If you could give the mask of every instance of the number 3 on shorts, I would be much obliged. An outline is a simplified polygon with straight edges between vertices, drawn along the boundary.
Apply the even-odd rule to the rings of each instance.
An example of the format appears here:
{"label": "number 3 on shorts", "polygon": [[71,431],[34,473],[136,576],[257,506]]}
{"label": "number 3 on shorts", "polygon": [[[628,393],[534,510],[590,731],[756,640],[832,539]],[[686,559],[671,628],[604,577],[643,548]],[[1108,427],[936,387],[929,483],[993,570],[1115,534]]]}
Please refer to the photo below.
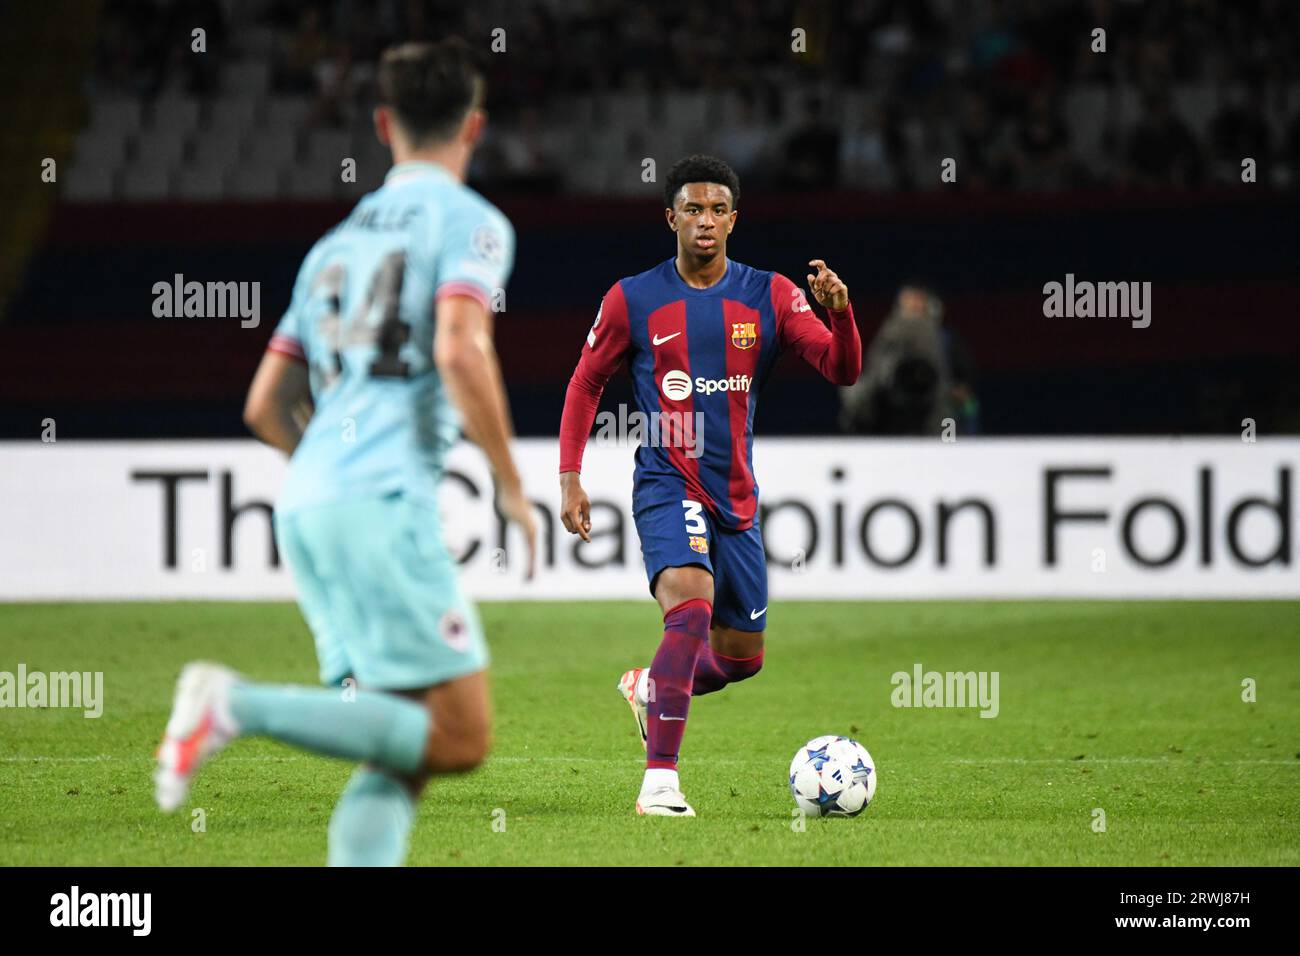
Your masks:
{"label": "number 3 on shorts", "polygon": [[703,507],[701,503],[691,500],[681,500],[685,513],[685,528],[688,533],[694,535],[701,535],[706,534],[707,529],[703,513]]}

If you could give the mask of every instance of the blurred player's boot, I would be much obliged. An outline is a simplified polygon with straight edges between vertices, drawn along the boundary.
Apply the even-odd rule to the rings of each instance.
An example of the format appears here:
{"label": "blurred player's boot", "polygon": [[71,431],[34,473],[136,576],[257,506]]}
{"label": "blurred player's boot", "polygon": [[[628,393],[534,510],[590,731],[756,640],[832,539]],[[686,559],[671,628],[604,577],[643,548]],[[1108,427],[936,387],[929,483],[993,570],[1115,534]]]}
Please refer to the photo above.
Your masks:
{"label": "blurred player's boot", "polygon": [[647,714],[648,698],[648,668],[635,668],[623,674],[618,683],[618,688],[629,705],[636,721],[643,749],[646,748],[648,733],[647,728],[648,718]]}
{"label": "blurred player's boot", "polygon": [[173,707],[157,757],[158,765],[154,778],[156,786],[156,800],[162,811],[171,812],[185,800],[193,775],[202,763],[218,752],[238,735],[238,727],[230,711],[230,690],[238,679],[236,672],[216,664],[198,662],[185,665],[178,681]]}
{"label": "blurred player's boot", "polygon": [[670,787],[661,787],[651,792],[640,794],[636,804],[636,812],[640,815],[695,817],[695,811],[686,801],[681,791]]}

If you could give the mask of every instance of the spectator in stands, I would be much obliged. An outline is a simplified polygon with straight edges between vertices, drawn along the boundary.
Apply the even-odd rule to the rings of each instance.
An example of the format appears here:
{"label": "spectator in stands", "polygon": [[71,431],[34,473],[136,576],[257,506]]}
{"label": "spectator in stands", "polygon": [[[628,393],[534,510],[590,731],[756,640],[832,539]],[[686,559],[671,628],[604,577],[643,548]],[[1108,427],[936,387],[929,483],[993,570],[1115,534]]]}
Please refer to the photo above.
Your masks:
{"label": "spectator in stands", "polygon": [[1297,111],[1288,124],[1284,140],[1283,151],[1279,158],[1280,162],[1274,181],[1285,188],[1300,188],[1300,110]]}
{"label": "spectator in stands", "polygon": [[762,172],[768,161],[767,152],[771,138],[769,125],[761,121],[758,109],[758,95],[753,89],[746,89],[739,92],[736,115],[723,128],[717,142],[717,151],[745,181],[757,184],[765,179]]}
{"label": "spectator in stands", "polygon": [[986,97],[979,93],[971,93],[963,98],[961,118],[957,129],[958,185],[965,189],[980,191],[1010,185],[1011,173],[1008,157],[1009,146],[1002,127],[992,116]]}
{"label": "spectator in stands", "polygon": [[[96,72],[89,87],[147,100],[164,90],[207,95],[240,54],[261,58],[264,34],[276,50],[275,92],[317,97],[311,121],[369,131],[365,112],[352,109],[371,79],[375,54],[389,40],[430,38],[450,32],[487,38],[507,7],[509,55],[488,57],[494,132],[523,117],[517,105],[532,104],[575,133],[564,112],[576,96],[616,94],[661,95],[672,88],[717,98],[726,90],[742,91],[741,118],[731,127],[712,125],[716,147],[751,181],[794,189],[853,188],[907,190],[939,188],[934,156],[958,157],[958,188],[1058,188],[1129,181],[1158,188],[1199,183],[1208,159],[1214,179],[1239,177],[1240,155],[1260,153],[1262,185],[1298,182],[1293,141],[1271,142],[1256,92],[1218,111],[1204,149],[1170,108],[1167,93],[1148,95],[1142,121],[1126,136],[1110,125],[1097,138],[1083,133],[1086,117],[1063,114],[1061,104],[1075,107],[1080,82],[1104,83],[1115,92],[1106,112],[1113,118],[1133,84],[1150,89],[1226,86],[1228,77],[1263,76],[1286,82],[1300,49],[1300,3],[1289,0],[1203,0],[1188,7],[1167,2],[975,0],[864,0],[842,5],[812,3],[828,37],[792,56],[789,5],[719,0],[707,9],[678,2],[621,7],[606,2],[452,3],[441,0],[258,0],[103,0]],[[627,144],[608,137],[591,148],[612,152],[562,164],[563,189],[590,187],[589,169],[616,165]],[[879,96],[879,114],[829,124],[823,109],[851,91]],[[769,90],[808,96],[793,137],[762,100]],[[191,56],[188,36],[195,25],[208,30],[208,56]],[[1091,52],[1094,28],[1107,30],[1106,54]],[[736,26],[726,37],[708,29],[716,21]],[[1195,129],[1204,129],[1211,117],[1196,115]]]}
{"label": "spectator in stands", "polygon": [[[168,43],[163,73],[158,79],[158,89],[171,85],[191,94],[205,96],[215,91],[222,56],[226,48],[227,31],[222,6],[215,0],[182,0],[162,8],[163,36],[185,38],[179,43]],[[195,55],[186,40],[191,40],[193,31],[200,28],[204,30],[205,42],[209,55]]]}
{"label": "spectator in stands", "polygon": [[560,158],[561,147],[551,130],[543,123],[540,111],[535,106],[527,106],[519,110],[514,122],[505,124],[499,135],[493,137],[496,154],[495,158],[499,164],[493,172],[502,186],[516,192],[546,193],[555,191],[559,182]]}
{"label": "spectator in stands", "polygon": [[950,418],[957,433],[971,433],[978,430],[978,403],[973,390],[973,367],[965,349],[955,332],[943,324],[943,303],[937,295],[923,284],[915,281],[900,288],[894,308],[868,348],[860,381],[841,390],[841,427],[845,432],[866,434],[939,436]]}
{"label": "spectator in stands", "polygon": [[1069,132],[1054,106],[1051,92],[1045,88],[1038,90],[1031,96],[1027,113],[1018,121],[1015,134],[1011,141],[1010,156],[1016,184],[1019,188],[1031,190],[1055,190],[1064,188],[1070,184]]}
{"label": "spectator in stands", "polygon": [[1219,183],[1241,183],[1242,159],[1249,156],[1257,161],[1261,177],[1266,176],[1271,157],[1272,135],[1263,112],[1266,92],[1262,83],[1254,81],[1248,87],[1234,86],[1229,90],[1224,104],[1211,121],[1209,135],[1212,164],[1212,178]]}
{"label": "spectator in stands", "polygon": [[851,188],[885,192],[895,187],[895,179],[883,124],[882,109],[878,103],[870,102],[861,116],[851,120],[841,144],[840,165],[844,184]]}
{"label": "spectator in stands", "polygon": [[1144,116],[1131,133],[1127,156],[1126,178],[1139,185],[1150,187],[1190,186],[1199,184],[1202,173],[1202,158],[1200,149],[1188,126],[1173,113],[1168,92],[1162,88],[1148,92],[1144,98]]}
{"label": "spectator in stands", "polygon": [[825,118],[825,105],[820,96],[808,96],[804,102],[804,120],[786,140],[780,182],[783,187],[795,190],[810,190],[833,189],[839,184],[840,131]]}
{"label": "spectator in stands", "polygon": [[317,69],[330,53],[331,47],[330,37],[325,30],[323,16],[319,8],[315,6],[308,6],[302,10],[296,31],[288,40],[283,50],[278,75],[278,85],[284,92],[315,93],[317,88]]}

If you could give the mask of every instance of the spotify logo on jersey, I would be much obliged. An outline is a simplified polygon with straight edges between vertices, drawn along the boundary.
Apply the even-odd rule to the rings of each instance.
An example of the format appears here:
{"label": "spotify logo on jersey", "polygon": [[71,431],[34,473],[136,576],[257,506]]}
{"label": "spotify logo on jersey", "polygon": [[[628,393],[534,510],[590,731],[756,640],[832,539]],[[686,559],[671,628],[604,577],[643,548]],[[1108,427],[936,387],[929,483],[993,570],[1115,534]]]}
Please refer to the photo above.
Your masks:
{"label": "spotify logo on jersey", "polygon": [[667,398],[678,401],[689,397],[692,391],[692,382],[688,374],[679,370],[673,370],[664,374],[661,383],[662,392]]}
{"label": "spotify logo on jersey", "polygon": [[746,374],[738,374],[725,379],[708,379],[701,377],[691,380],[688,374],[679,370],[672,370],[664,374],[661,383],[661,388],[665,396],[671,400],[680,401],[690,396],[694,391],[703,396],[709,396],[717,392],[749,392],[753,381],[752,377]]}

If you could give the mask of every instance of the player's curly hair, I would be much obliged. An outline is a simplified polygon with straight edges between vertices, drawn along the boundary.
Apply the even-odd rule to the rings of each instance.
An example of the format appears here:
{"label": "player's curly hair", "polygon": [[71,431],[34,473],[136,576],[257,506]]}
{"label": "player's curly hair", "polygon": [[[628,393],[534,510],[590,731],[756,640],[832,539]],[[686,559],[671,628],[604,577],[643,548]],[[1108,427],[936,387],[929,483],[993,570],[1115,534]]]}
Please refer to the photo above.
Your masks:
{"label": "player's curly hair", "polygon": [[379,104],[393,108],[403,129],[418,143],[447,139],[454,133],[466,114],[483,96],[483,69],[478,57],[468,43],[459,37],[449,37],[436,43],[414,42],[397,45],[385,50],[380,60],[376,83]]}
{"label": "player's curly hair", "polygon": [[673,207],[677,194],[684,185],[695,182],[715,183],[727,187],[731,193],[733,209],[737,208],[740,190],[739,175],[724,161],[715,157],[701,154],[694,154],[681,159],[672,166],[666,177],[663,195],[666,208]]}

